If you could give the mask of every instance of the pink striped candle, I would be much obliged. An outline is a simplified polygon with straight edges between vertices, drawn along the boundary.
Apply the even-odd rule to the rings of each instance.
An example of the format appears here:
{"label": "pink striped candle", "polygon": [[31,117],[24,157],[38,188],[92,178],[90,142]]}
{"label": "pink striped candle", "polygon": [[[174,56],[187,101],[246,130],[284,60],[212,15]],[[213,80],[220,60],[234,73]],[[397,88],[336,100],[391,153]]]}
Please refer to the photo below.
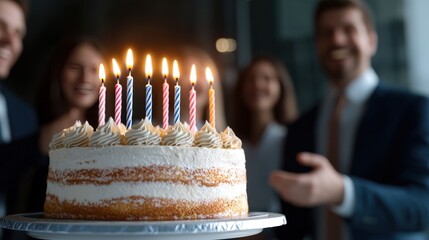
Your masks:
{"label": "pink striped candle", "polygon": [[168,66],[166,58],[163,58],[162,63],[162,73],[164,77],[163,90],[163,128],[166,129],[168,128],[169,116],[169,86],[167,82],[168,68]]}
{"label": "pink striped candle", "polygon": [[115,124],[119,126],[121,124],[121,120],[122,102],[122,87],[120,83],[119,82],[119,78],[117,81],[117,84],[115,84]]}
{"label": "pink striped candle", "polygon": [[194,87],[196,83],[196,68],[194,63],[191,68],[191,72],[190,79],[192,85],[192,89],[190,90],[189,101],[189,117],[190,125],[190,129],[194,134],[197,130],[196,123],[196,92]]}
{"label": "pink striped candle", "polygon": [[120,69],[115,59],[112,59],[113,66],[115,77],[116,75],[117,82],[115,85],[115,124],[119,126],[121,124],[121,120],[122,102],[122,87],[119,80],[120,80]]}
{"label": "pink striped candle", "polygon": [[104,86],[105,76],[106,76],[105,73],[104,65],[102,64],[100,64],[99,71],[99,77],[100,79],[102,84],[99,91],[99,112],[98,125],[101,126],[105,124],[105,107],[106,91],[106,87]]}

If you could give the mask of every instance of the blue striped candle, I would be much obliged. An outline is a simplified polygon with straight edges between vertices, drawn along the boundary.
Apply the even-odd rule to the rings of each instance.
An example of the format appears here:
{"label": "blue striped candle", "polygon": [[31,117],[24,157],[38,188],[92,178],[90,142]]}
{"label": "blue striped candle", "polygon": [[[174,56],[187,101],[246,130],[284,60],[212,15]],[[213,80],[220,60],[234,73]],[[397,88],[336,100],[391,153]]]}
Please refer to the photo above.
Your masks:
{"label": "blue striped candle", "polygon": [[181,95],[180,90],[181,92],[181,88],[178,84],[178,79],[176,79],[176,86],[174,88],[175,92],[174,99],[174,124],[180,122],[180,101]]}
{"label": "blue striped candle", "polygon": [[146,86],[146,117],[148,121],[152,122],[152,87],[150,83],[150,78],[148,78],[148,84]]}
{"label": "blue striped candle", "polygon": [[177,61],[175,59],[173,62],[173,77],[176,81],[176,85],[174,89],[175,90],[174,101],[174,124],[179,123],[180,121],[180,115],[181,109],[180,111],[181,93],[181,88],[179,84],[179,80],[180,74]]}
{"label": "blue striped candle", "polygon": [[133,106],[133,78],[131,75],[131,69],[127,78],[127,104],[126,125],[127,129],[130,129],[132,125]]}

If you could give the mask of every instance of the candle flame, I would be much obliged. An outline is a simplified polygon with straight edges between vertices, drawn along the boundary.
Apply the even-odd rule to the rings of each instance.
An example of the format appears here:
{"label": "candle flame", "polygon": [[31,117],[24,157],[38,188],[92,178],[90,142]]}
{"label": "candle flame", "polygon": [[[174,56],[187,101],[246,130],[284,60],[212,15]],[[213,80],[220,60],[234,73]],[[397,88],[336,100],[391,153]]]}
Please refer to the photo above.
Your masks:
{"label": "candle flame", "polygon": [[192,84],[196,84],[196,79],[197,81],[196,76],[196,69],[195,64],[192,64],[190,78],[190,80]]}
{"label": "candle flame", "polygon": [[120,69],[116,60],[113,58],[112,61],[113,67],[113,71],[116,77],[117,77],[118,79],[121,74]]}
{"label": "candle flame", "polygon": [[152,66],[152,62],[150,54],[148,54],[146,58],[145,67],[145,72],[147,77],[150,78],[151,78],[153,71]]}
{"label": "candle flame", "polygon": [[169,72],[167,60],[165,57],[162,60],[162,75],[166,78]]}
{"label": "candle flame", "polygon": [[176,60],[174,60],[173,63],[173,78],[175,79],[179,79],[180,75],[178,64]]}
{"label": "candle flame", "polygon": [[99,67],[99,77],[102,83],[104,83],[104,82],[106,78],[105,69],[103,64],[101,63]]}
{"label": "candle flame", "polygon": [[214,79],[213,76],[213,75],[210,68],[208,67],[206,67],[206,77],[207,81],[211,84],[213,84]]}
{"label": "candle flame", "polygon": [[131,49],[128,49],[126,59],[126,65],[128,70],[131,70],[133,67],[133,54]]}

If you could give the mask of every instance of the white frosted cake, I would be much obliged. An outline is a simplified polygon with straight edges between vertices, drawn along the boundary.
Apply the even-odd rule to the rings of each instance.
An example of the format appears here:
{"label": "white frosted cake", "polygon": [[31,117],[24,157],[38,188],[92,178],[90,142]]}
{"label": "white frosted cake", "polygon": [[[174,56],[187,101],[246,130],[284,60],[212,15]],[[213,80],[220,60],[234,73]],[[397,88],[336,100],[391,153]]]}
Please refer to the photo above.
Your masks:
{"label": "white frosted cake", "polygon": [[87,123],[82,125],[78,124],[56,135],[51,143],[50,160],[45,207],[45,216],[49,218],[100,220],[165,220],[233,217],[246,215],[248,211],[246,188],[246,179],[245,158],[240,141],[229,128],[219,135],[208,123],[194,136],[185,125],[179,123],[164,132],[154,127],[147,121],[143,121],[127,131],[121,131],[110,119],[106,124],[95,131]]}

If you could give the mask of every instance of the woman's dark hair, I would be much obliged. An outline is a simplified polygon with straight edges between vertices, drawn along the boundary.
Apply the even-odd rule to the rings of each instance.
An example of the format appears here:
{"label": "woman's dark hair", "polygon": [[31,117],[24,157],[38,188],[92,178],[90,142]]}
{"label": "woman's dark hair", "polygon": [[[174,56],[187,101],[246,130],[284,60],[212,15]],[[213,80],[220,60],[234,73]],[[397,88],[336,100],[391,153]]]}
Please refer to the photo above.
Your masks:
{"label": "woman's dark hair", "polygon": [[278,123],[286,125],[291,123],[296,119],[298,112],[294,89],[292,81],[285,67],[279,59],[269,56],[261,56],[256,58],[244,69],[240,72],[239,77],[234,89],[233,94],[234,105],[233,106],[233,128],[239,137],[244,138],[248,138],[249,130],[251,127],[251,110],[246,105],[243,100],[243,93],[244,85],[248,83],[252,69],[258,64],[262,62],[266,62],[272,65],[276,71],[277,77],[280,87],[280,96],[278,101],[275,105],[273,110],[275,119]]}
{"label": "woman's dark hair", "polygon": [[[82,36],[77,37],[70,37],[66,38],[59,43],[54,50],[53,54],[43,75],[42,76],[41,87],[37,101],[37,108],[39,116],[39,123],[42,125],[53,121],[68,111],[70,106],[64,95],[61,86],[62,73],[69,58],[78,46],[85,44],[89,44],[101,53],[102,50],[98,42],[93,38]],[[93,126],[97,126],[97,104],[95,104],[87,111],[86,115],[87,121]]]}

